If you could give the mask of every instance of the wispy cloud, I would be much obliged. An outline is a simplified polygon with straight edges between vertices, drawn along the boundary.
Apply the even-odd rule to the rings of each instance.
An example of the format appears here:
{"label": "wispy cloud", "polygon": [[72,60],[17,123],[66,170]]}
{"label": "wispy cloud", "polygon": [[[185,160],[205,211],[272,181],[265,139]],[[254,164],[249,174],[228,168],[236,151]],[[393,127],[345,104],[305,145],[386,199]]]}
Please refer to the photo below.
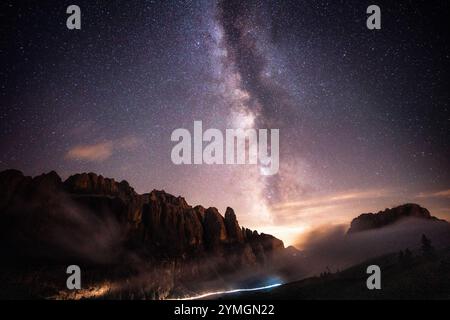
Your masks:
{"label": "wispy cloud", "polygon": [[282,211],[286,209],[300,209],[327,206],[351,200],[373,199],[388,196],[389,194],[388,190],[384,189],[378,189],[380,190],[357,191],[349,191],[335,194],[321,195],[298,201],[281,203],[273,206],[271,210],[278,211]]}
{"label": "wispy cloud", "polygon": [[135,149],[136,148],[142,143],[142,139],[139,138],[134,136],[127,136],[120,139],[113,141],[115,149],[126,150],[130,151]]}
{"label": "wispy cloud", "polygon": [[450,198],[450,189],[446,189],[448,190],[443,190],[435,192],[429,193],[421,193],[416,196],[419,198],[438,198],[436,197],[443,198]]}
{"label": "wispy cloud", "polygon": [[99,162],[103,161],[107,159],[112,155],[113,151],[113,143],[110,141],[101,143],[93,144],[78,145],[71,148],[66,154],[66,158],[72,160],[82,160],[86,161]]}
{"label": "wispy cloud", "polygon": [[77,145],[73,147],[68,150],[65,156],[66,159],[82,161],[101,162],[106,160],[111,157],[114,152],[119,150],[123,150],[130,151],[136,148],[141,143],[141,139],[133,136],[128,136],[123,138],[115,140],[109,140],[98,143],[90,144],[83,144]]}
{"label": "wispy cloud", "polygon": [[346,223],[356,215],[365,211],[368,207],[372,207],[371,203],[376,199],[384,203],[392,198],[392,190],[384,189],[370,189],[372,190],[357,191],[351,190],[339,193],[321,194],[309,197],[299,201],[284,202],[274,205],[270,209],[277,223],[281,225],[309,226],[324,223]]}

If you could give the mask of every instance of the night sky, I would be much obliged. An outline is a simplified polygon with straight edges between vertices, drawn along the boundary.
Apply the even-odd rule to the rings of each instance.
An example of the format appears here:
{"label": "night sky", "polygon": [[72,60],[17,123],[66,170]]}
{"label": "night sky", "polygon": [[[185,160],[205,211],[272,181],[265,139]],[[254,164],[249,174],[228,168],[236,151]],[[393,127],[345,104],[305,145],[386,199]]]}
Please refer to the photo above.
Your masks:
{"label": "night sky", "polygon": [[[184,197],[192,205],[216,206],[223,213],[227,205],[233,207],[241,224],[274,234],[289,243],[302,232],[323,224],[347,223],[356,215],[408,202],[416,202],[425,206],[436,216],[450,219],[450,138],[449,71],[450,57],[448,1],[91,1],[4,1],[0,4],[1,50],[0,169],[16,168],[31,176],[54,170],[64,178],[76,172],[94,172],[119,180],[126,179],[140,194],[157,188]],[[180,127],[193,131],[193,120],[202,120],[204,128],[280,128],[280,172],[274,176],[261,176],[256,165],[173,165],[170,156],[174,143],[170,139],[172,131]],[[367,30],[365,9],[372,4],[381,6],[382,30]],[[68,30],[66,9],[71,3],[81,7],[81,30]]]}

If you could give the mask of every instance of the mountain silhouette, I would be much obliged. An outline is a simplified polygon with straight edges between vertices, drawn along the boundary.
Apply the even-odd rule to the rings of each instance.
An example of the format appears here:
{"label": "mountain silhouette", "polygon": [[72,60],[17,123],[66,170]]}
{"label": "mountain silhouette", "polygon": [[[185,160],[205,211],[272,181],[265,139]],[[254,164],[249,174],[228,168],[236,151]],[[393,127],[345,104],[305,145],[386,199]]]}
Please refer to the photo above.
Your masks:
{"label": "mountain silhouette", "polygon": [[[97,279],[109,272],[114,272],[109,278],[129,277],[162,269],[161,274],[145,277],[153,279],[154,288],[149,289],[152,298],[163,298],[180,286],[182,292],[196,286],[204,280],[221,279],[220,285],[224,284],[226,275],[251,269],[264,268],[276,255],[284,250],[283,242],[270,235],[240,227],[233,209],[228,207],[223,217],[215,207],[190,206],[183,197],[177,197],[163,191],[154,190],[140,195],[125,181],[118,182],[94,173],[74,174],[64,181],[54,171],[31,178],[16,170],[7,170],[0,173],[0,198],[1,226],[0,247],[4,261],[10,261],[12,270],[15,263],[22,262],[48,270],[50,265],[62,268],[70,264],[85,265],[92,279]],[[162,275],[166,273],[169,279],[165,281]]]}
{"label": "mountain silhouette", "polygon": [[350,227],[348,231],[349,234],[374,229],[381,228],[395,223],[407,218],[414,218],[432,221],[444,221],[432,216],[428,210],[417,204],[411,203],[392,208],[388,208],[383,211],[379,211],[378,213],[365,213],[352,220]]}

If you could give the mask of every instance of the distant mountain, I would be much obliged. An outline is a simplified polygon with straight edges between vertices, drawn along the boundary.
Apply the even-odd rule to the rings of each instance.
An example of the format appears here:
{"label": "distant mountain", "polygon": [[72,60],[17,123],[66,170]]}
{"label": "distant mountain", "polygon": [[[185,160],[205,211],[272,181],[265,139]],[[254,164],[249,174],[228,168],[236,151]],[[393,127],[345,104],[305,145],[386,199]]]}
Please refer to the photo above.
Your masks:
{"label": "distant mountain", "polygon": [[[71,264],[84,265],[92,285],[99,281],[108,281],[110,285],[127,277],[139,278],[141,274],[145,274],[147,289],[139,288],[139,294],[151,298],[162,298],[196,289],[204,281],[221,279],[220,285],[226,282],[226,275],[247,270],[262,268],[272,260],[276,254],[285,251],[282,241],[270,235],[240,227],[233,209],[228,207],[223,217],[216,208],[192,207],[181,197],[176,197],[163,191],[154,190],[145,194],[137,194],[127,181],[117,182],[113,179],[103,177],[94,173],[75,174],[64,181],[54,171],[33,178],[25,176],[18,170],[7,170],[0,173],[0,246],[2,261],[8,261],[9,272],[3,272],[3,276],[10,278],[25,276],[14,272],[24,264],[37,267],[22,272],[32,273],[47,286],[48,291],[64,291],[66,273],[62,271],[57,282],[45,272]],[[40,296],[43,290],[28,290],[29,294]],[[137,285],[142,287],[141,282],[136,280]]]}
{"label": "distant mountain", "polygon": [[349,234],[364,231],[380,228],[393,224],[406,218],[415,218],[432,221],[444,221],[432,216],[428,210],[417,204],[406,204],[374,213],[365,213],[352,220],[350,227],[348,231]]}
{"label": "distant mountain", "polygon": [[[446,221],[435,218],[424,208],[413,204],[408,204],[387,210],[379,214],[364,214],[354,219],[349,232],[349,227],[342,225],[319,227],[305,235],[301,247],[301,252],[294,252],[289,255],[287,254],[282,269],[284,282],[288,284],[272,291],[282,293],[280,297],[296,299],[306,298],[310,299],[331,297],[330,293],[335,298],[372,296],[361,292],[365,290],[364,282],[356,282],[366,278],[365,272],[355,275],[354,285],[359,287],[358,292],[350,285],[345,289],[346,278],[344,277],[335,283],[331,281],[321,284],[324,279],[318,279],[313,286],[309,287],[310,279],[301,283],[302,290],[292,295],[283,289],[290,287],[290,282],[294,282],[300,279],[308,279],[324,274],[334,273],[382,256],[391,254],[395,256],[403,251],[421,252],[422,241],[423,235],[429,240],[437,252],[447,253],[450,246],[450,224]],[[407,278],[413,289],[423,293],[424,285],[420,279]],[[255,293],[255,296],[266,298],[273,297],[269,293],[260,295]],[[336,284],[335,291],[326,291],[326,286],[332,286]],[[433,285],[437,286],[439,280],[433,280]],[[450,293],[450,285],[445,288]],[[301,287],[294,285],[295,290]],[[438,263],[432,267],[440,267]],[[418,286],[413,287],[416,280]],[[340,295],[340,290],[346,294]],[[394,286],[395,280],[390,283]],[[442,288],[435,287],[436,291]],[[409,293],[403,292],[405,296]],[[287,248],[286,253],[290,252]],[[386,294],[386,298],[390,295]]]}
{"label": "distant mountain", "polygon": [[[301,252],[286,248],[286,253],[291,255],[285,267],[290,278],[282,285],[275,288],[252,292],[245,292],[222,295],[217,295],[211,298],[244,299],[257,300],[312,299],[450,299],[450,223],[432,216],[428,210],[416,204],[406,204],[376,213],[363,214],[354,219],[348,231],[344,228],[333,228],[315,235]],[[366,270],[369,265],[377,265],[381,268],[382,290],[368,290],[366,284],[368,276]],[[292,279],[297,276],[297,281]]]}

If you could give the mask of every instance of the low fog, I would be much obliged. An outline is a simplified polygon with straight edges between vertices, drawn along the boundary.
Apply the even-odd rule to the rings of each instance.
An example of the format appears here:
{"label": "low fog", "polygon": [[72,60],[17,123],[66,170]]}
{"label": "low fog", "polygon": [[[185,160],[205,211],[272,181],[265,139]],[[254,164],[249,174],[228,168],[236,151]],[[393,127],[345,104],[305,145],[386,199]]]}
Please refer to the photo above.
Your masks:
{"label": "low fog", "polygon": [[289,262],[294,270],[292,276],[303,277],[317,275],[325,271],[334,272],[385,254],[398,252],[407,248],[413,251],[420,249],[422,233],[426,235],[432,242],[433,246],[438,249],[450,245],[450,224],[440,221],[430,221],[414,218],[407,218],[389,226],[377,229],[347,234],[348,225],[321,226],[311,231],[299,241],[296,247],[302,248],[296,258],[291,258]]}

